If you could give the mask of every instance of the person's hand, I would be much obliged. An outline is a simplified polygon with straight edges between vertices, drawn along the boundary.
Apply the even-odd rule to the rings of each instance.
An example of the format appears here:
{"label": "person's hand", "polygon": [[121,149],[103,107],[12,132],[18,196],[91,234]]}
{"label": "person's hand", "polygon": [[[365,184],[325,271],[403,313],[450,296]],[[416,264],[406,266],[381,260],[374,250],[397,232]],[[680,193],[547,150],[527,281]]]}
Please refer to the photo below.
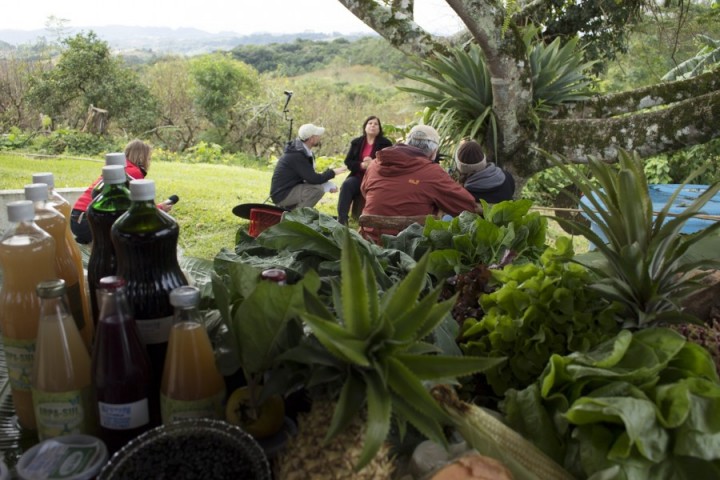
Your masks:
{"label": "person's hand", "polygon": [[332,170],[336,174],[334,175],[339,175],[346,172],[348,170],[346,166],[341,166],[343,167],[339,167]]}
{"label": "person's hand", "polygon": [[172,209],[174,204],[163,202],[157,205],[159,209],[160,209],[166,213],[169,213]]}
{"label": "person's hand", "polygon": [[361,168],[365,170],[368,168],[373,159],[371,157],[367,156],[366,156],[361,163]]}
{"label": "person's hand", "polygon": [[336,186],[332,186],[329,190],[330,193],[336,193],[338,191],[338,187]]}

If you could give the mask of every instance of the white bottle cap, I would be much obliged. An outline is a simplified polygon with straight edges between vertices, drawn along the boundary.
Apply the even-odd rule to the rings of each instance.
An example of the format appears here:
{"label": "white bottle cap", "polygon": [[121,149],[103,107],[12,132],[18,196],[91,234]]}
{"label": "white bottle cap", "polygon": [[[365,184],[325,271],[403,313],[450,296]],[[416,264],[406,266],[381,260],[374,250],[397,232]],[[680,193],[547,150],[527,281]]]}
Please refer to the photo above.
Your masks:
{"label": "white bottle cap", "polygon": [[26,199],[34,202],[46,200],[48,199],[48,185],[44,183],[32,183],[34,184],[25,185],[24,190]]}
{"label": "white bottle cap", "polygon": [[143,179],[141,180],[132,180],[130,183],[130,196],[132,201],[141,201],[154,200],[155,196],[155,185],[154,180],[149,180]]}
{"label": "white bottle cap", "polygon": [[35,215],[33,202],[29,200],[22,200],[18,201],[14,201],[7,204],[7,215],[9,221],[15,223],[34,220],[33,219]]}
{"label": "white bottle cap", "polygon": [[197,287],[189,286],[181,286],[172,290],[169,295],[170,304],[175,307],[193,307],[198,305],[200,301],[200,291]]}
{"label": "white bottle cap", "polygon": [[116,165],[120,165],[124,167],[126,164],[125,154],[122,152],[116,152],[112,153],[107,153],[105,156],[105,166]]}
{"label": "white bottle cap", "polygon": [[53,173],[49,172],[41,172],[39,173],[34,173],[32,176],[32,183],[44,183],[48,185],[48,187],[54,188],[54,177]]}
{"label": "white bottle cap", "polygon": [[110,165],[102,168],[102,174],[103,180],[105,184],[120,184],[125,183],[126,179],[125,170],[125,166],[115,165]]}

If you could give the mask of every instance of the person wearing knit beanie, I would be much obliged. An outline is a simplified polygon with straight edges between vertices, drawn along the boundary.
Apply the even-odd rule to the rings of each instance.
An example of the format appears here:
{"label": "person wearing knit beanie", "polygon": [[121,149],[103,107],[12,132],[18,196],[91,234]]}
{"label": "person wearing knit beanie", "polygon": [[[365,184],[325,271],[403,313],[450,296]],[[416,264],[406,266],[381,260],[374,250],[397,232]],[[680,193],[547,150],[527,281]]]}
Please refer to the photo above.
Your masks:
{"label": "person wearing knit beanie", "polygon": [[492,204],[507,200],[512,200],[515,189],[514,179],[510,173],[504,171],[492,162],[488,162],[485,156],[481,145],[474,140],[463,140],[456,150],[454,159],[457,170],[460,174],[460,180],[464,187],[475,197],[476,201],[483,200]]}

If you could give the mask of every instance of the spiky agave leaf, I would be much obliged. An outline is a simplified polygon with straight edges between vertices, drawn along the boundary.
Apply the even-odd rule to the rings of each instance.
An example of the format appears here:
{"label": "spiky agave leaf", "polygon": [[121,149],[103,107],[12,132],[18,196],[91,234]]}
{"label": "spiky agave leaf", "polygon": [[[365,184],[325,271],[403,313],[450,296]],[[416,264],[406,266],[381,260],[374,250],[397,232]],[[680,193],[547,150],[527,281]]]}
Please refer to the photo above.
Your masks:
{"label": "spiky agave leaf", "polygon": [[[344,379],[325,441],[331,440],[344,430],[363,409],[367,414],[365,437],[362,452],[356,468],[360,469],[372,460],[386,440],[393,414],[400,421],[407,421],[432,440],[444,443],[442,425],[449,422],[447,415],[436,403],[423,385],[423,380],[451,378],[473,374],[498,365],[505,359],[435,355],[423,340],[449,313],[455,298],[437,303],[441,287],[421,296],[426,284],[428,257],[424,256],[405,279],[380,296],[370,267],[362,262],[350,237],[346,236],[343,243],[340,298],[336,296],[334,310],[342,313],[342,320],[337,319],[313,294],[306,294],[307,313],[301,315],[319,342],[340,363],[335,365]],[[332,367],[331,362],[324,361],[318,366],[310,359],[308,366],[311,370]],[[302,356],[290,352],[285,359],[301,360]]]}

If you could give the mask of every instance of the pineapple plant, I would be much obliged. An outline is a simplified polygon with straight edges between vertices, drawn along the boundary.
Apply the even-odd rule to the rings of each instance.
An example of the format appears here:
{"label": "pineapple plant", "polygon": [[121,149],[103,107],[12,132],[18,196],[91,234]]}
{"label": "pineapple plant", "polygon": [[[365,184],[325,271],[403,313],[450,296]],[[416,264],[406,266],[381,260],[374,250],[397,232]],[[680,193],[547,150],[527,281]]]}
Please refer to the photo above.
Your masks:
{"label": "pineapple plant", "polygon": [[435,327],[449,315],[456,298],[438,302],[441,286],[422,296],[427,277],[428,257],[424,256],[406,278],[380,294],[371,267],[361,262],[357,247],[346,232],[342,251],[340,284],[334,287],[332,312],[313,292],[305,291],[306,311],[300,316],[311,333],[301,344],[280,356],[280,365],[293,377],[300,375],[311,396],[311,410],[299,418],[298,430],[276,462],[275,477],[279,480],[306,479],[390,479],[394,468],[387,439],[394,419],[399,432],[406,432],[408,423],[429,439],[446,445],[443,426],[451,424],[451,419],[430,395],[424,381],[447,382],[456,377],[474,374],[497,365],[505,359],[442,355],[428,339]]}
{"label": "pineapple plant", "polygon": [[701,211],[703,207],[720,189],[720,182],[711,185],[679,214],[670,216],[670,209],[684,186],[703,170],[696,171],[673,194],[660,213],[654,211],[642,162],[637,153],[619,152],[619,170],[597,159],[591,159],[588,164],[594,181],[581,173],[578,166],[571,166],[550,155],[550,160],[567,176],[587,199],[591,205],[583,204],[574,196],[584,213],[603,233],[605,240],[584,223],[559,217],[553,218],[567,230],[579,232],[595,245],[604,260],[599,263],[583,263],[598,275],[599,280],[590,287],[600,292],[609,300],[621,302],[626,308],[621,319],[624,328],[640,328],[661,323],[698,322],[698,318],[682,312],[682,301],[703,287],[701,281],[705,273],[698,274],[698,269],[718,268],[720,261],[706,258],[698,260],[686,255],[689,248],[698,242],[716,233],[720,226],[720,221],[696,233],[687,235],[680,233],[686,222]]}

